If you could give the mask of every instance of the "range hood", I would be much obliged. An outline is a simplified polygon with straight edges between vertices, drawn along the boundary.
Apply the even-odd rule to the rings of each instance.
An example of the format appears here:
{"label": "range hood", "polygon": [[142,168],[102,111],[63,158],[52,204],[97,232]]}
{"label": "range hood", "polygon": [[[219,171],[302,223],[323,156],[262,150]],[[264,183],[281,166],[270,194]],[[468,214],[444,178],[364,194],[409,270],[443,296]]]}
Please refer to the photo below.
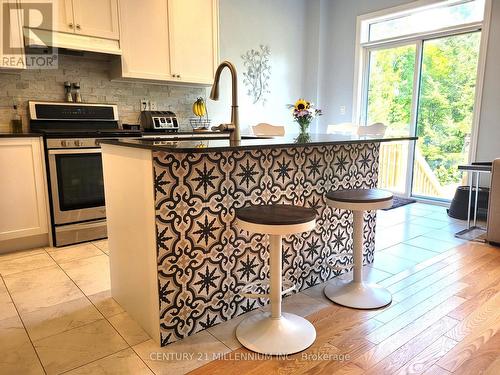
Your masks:
{"label": "range hood", "polygon": [[71,50],[84,51],[117,55],[121,55],[121,51],[119,43],[117,40],[113,40],[101,38],[85,36],[77,34],[51,31],[38,29],[32,29],[37,31],[31,33],[29,28],[23,28],[24,42],[26,47],[41,48],[48,46],[67,49]]}

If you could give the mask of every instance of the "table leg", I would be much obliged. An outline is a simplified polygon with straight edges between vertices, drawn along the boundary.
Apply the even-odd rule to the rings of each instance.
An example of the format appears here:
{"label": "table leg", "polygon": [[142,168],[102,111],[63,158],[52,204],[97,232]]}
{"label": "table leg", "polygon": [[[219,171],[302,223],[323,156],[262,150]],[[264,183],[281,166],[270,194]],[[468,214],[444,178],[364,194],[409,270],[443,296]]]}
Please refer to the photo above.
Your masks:
{"label": "table leg", "polygon": [[474,218],[473,227],[476,227],[477,225],[477,219],[478,205],[479,187],[479,181],[480,173],[478,172],[476,172],[476,188],[475,203],[474,214]]}
{"label": "table leg", "polygon": [[474,172],[472,171],[470,172],[469,181],[469,195],[467,213],[467,229],[470,229],[471,226],[470,225],[471,218],[470,217],[470,213],[472,202],[472,198],[473,182]]}

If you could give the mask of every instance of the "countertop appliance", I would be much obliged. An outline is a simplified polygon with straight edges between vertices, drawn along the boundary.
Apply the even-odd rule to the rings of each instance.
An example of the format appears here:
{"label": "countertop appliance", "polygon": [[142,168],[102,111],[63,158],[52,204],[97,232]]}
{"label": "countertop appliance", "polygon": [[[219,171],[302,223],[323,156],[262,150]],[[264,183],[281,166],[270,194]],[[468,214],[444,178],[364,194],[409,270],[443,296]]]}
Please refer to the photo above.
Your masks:
{"label": "countertop appliance", "polygon": [[101,151],[98,140],[105,138],[141,137],[141,132],[136,130],[124,130],[119,128],[117,105],[104,104],[60,103],[30,101],[29,106],[30,127],[32,132],[43,133],[45,150],[51,211],[52,241],[54,246],[62,246],[107,237],[106,218]]}
{"label": "countertop appliance", "polygon": [[140,114],[140,123],[141,127],[145,133],[150,132],[157,132],[161,133],[178,132],[179,128],[178,121],[176,116],[174,112],[168,111],[142,111]]}

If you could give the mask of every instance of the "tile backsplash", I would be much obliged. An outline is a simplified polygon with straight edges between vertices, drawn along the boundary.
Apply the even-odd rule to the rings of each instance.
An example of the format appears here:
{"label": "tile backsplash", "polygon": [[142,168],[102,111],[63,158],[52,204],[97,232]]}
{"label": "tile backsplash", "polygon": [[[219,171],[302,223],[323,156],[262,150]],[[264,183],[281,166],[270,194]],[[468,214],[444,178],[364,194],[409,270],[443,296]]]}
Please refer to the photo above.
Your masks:
{"label": "tile backsplash", "polygon": [[28,100],[64,101],[64,81],[80,82],[83,102],[91,102],[117,104],[121,123],[137,123],[140,110],[140,100],[144,98],[156,101],[159,110],[172,110],[178,116],[181,130],[191,130],[188,119],[192,116],[191,111],[192,103],[200,96],[206,97],[206,89],[189,87],[160,85],[142,82],[111,80],[109,75],[111,65],[104,55],[89,54],[82,56],[59,55],[59,68],[55,70],[29,70],[13,72],[7,71],[0,71],[0,132],[9,131],[13,111],[12,107],[15,102],[21,109],[23,114],[23,127],[26,131],[28,127],[26,104]]}

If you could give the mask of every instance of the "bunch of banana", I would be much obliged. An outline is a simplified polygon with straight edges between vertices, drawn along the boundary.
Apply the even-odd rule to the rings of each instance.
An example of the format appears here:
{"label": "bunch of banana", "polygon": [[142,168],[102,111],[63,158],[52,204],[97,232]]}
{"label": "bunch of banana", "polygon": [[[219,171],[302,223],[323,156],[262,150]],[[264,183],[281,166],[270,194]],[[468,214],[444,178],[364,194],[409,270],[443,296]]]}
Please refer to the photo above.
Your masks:
{"label": "bunch of banana", "polygon": [[194,115],[200,117],[200,118],[206,115],[206,107],[205,102],[203,98],[199,97],[194,103],[192,108]]}

